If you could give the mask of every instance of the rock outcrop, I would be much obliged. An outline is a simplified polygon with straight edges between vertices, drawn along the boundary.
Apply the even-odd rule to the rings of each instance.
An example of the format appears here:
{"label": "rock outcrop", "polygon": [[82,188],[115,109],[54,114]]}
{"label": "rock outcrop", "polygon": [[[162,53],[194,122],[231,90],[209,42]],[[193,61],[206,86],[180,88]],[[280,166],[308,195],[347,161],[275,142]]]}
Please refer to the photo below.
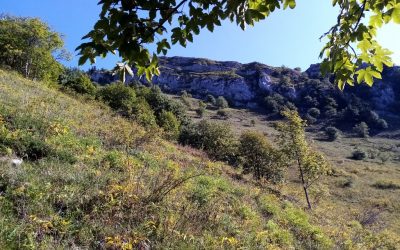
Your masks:
{"label": "rock outcrop", "polygon": [[[264,97],[273,93],[277,93],[293,101],[307,91],[303,83],[311,79],[323,80],[319,68],[319,64],[313,64],[304,72],[283,67],[273,67],[255,62],[247,64],[243,64],[231,61],[215,61],[207,59],[183,57],[161,57],[159,61],[161,76],[156,76],[152,79],[152,83],[157,85],[166,92],[173,93],[179,93],[184,90],[196,97],[203,98],[209,94],[216,96],[223,96],[229,100],[232,105],[237,106],[254,107]],[[376,82],[372,88],[365,86],[358,86],[355,88],[346,88],[346,94],[357,94],[360,92],[369,97],[373,106],[377,109],[384,110],[387,106],[396,102],[399,85],[400,70],[399,67],[394,67],[385,69],[382,75],[383,79]],[[92,80],[103,84],[118,80],[117,76],[112,76],[111,72],[103,71],[91,71]],[[324,88],[328,91],[338,91],[334,85],[325,80],[326,84]],[[133,80],[145,82],[143,79],[133,78],[127,80],[132,82]]]}

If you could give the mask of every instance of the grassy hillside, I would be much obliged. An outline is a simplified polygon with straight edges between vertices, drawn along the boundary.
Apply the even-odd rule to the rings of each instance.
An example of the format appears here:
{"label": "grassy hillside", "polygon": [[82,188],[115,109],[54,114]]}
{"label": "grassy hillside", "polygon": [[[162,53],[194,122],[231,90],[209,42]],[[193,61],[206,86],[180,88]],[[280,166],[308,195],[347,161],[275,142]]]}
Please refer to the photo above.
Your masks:
{"label": "grassy hillside", "polygon": [[[320,194],[321,200],[313,211],[305,211],[299,185],[270,186],[264,183],[256,183],[225,164],[210,161],[203,152],[171,143],[116,114],[103,104],[80,97],[72,97],[45,86],[41,83],[25,80],[16,74],[0,71],[0,249],[149,249],[209,249],[377,249],[395,249],[400,244],[396,235],[398,227],[372,228],[350,213],[348,203],[339,203],[332,192],[331,196]],[[9,161],[16,155],[25,157],[21,166],[13,166]],[[392,207],[394,216],[400,212],[398,205]],[[398,197],[399,190],[381,191],[392,192],[394,197]]]}

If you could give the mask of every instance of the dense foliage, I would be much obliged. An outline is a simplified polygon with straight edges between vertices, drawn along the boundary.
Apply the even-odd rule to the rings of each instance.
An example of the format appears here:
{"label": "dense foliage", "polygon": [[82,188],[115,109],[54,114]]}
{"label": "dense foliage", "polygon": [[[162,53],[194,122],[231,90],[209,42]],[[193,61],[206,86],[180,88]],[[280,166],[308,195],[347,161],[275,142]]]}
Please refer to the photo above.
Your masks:
{"label": "dense foliage", "polygon": [[93,96],[96,94],[96,85],[94,85],[88,75],[78,69],[65,69],[63,73],[58,77],[58,82],[64,87],[72,90],[80,94],[85,94]]}
{"label": "dense foliage", "polygon": [[[59,75],[62,71],[62,65],[55,59],[63,59],[67,58],[67,54],[61,50],[64,44],[59,34],[51,30],[47,24],[36,18],[22,18],[2,15],[0,18],[0,65],[9,67],[14,70],[19,72],[26,77],[31,79],[56,81]],[[58,55],[54,56],[57,52]]]}
{"label": "dense foliage", "polygon": [[264,178],[271,181],[275,183],[281,181],[283,177],[283,172],[285,165],[284,158],[280,151],[273,148],[264,135],[257,132],[252,132],[248,131],[243,133],[240,138],[239,143],[240,141],[238,154],[240,155],[243,166],[244,172],[250,172],[254,173],[254,178],[259,179]]}

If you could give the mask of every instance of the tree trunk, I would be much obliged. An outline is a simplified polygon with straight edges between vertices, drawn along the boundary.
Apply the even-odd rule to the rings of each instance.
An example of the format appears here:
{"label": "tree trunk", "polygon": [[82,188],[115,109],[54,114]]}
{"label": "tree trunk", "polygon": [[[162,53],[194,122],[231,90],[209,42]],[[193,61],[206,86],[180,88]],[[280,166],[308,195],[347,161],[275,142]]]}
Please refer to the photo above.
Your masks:
{"label": "tree trunk", "polygon": [[309,199],[307,187],[304,179],[304,176],[302,168],[300,163],[298,160],[298,164],[301,178],[302,182],[303,188],[305,195],[308,207],[311,210],[312,209],[311,204]]}

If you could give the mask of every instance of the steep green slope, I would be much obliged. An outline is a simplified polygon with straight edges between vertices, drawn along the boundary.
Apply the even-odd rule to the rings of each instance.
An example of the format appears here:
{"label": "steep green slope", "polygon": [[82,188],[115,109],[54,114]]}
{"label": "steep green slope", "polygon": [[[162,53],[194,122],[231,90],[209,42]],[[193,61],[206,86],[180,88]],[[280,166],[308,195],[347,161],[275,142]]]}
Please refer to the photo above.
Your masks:
{"label": "steep green slope", "polygon": [[[396,245],[390,234],[381,235],[367,234],[357,225],[349,225],[346,229],[319,227],[318,218],[314,217],[281,196],[272,194],[266,186],[238,176],[233,169],[221,163],[210,161],[202,152],[178,146],[159,138],[156,134],[147,132],[133,122],[120,117],[102,104],[81,98],[73,98],[55,90],[46,88],[42,83],[24,80],[16,74],[0,71],[0,245],[0,249],[68,249],[72,248],[109,249],[162,249],[308,249],[355,248],[361,249],[383,247],[395,249]],[[14,166],[9,162],[15,154],[24,158],[22,165]]]}

